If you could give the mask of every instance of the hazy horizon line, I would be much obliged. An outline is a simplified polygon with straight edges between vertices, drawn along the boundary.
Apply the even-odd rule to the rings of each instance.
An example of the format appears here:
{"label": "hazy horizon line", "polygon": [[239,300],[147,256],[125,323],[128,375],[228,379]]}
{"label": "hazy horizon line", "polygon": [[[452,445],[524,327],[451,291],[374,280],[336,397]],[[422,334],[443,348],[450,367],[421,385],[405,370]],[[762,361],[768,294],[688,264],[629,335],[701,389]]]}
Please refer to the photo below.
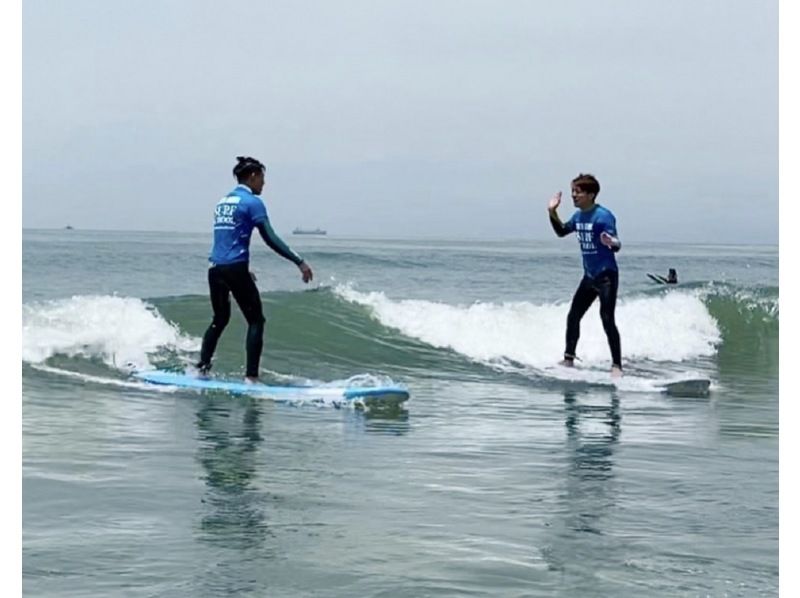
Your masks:
{"label": "hazy horizon line", "polygon": [[[347,240],[392,241],[412,241],[416,240],[439,241],[477,241],[500,242],[509,241],[518,242],[522,241],[537,242],[560,241],[556,238],[540,238],[515,236],[505,237],[471,236],[440,236],[425,234],[387,237],[366,235],[332,234],[328,232],[324,235],[298,235],[303,238]],[[134,233],[196,235],[211,235],[211,228],[207,231],[196,230],[148,229],[120,229],[112,228],[106,229],[66,227],[21,227],[22,232],[67,232],[67,231],[96,233]],[[779,241],[762,243],[752,242],[746,243],[695,241],[650,241],[632,240],[625,243],[629,245],[677,245],[728,246],[746,247],[751,246],[780,248]],[[296,236],[289,232],[284,236]]]}

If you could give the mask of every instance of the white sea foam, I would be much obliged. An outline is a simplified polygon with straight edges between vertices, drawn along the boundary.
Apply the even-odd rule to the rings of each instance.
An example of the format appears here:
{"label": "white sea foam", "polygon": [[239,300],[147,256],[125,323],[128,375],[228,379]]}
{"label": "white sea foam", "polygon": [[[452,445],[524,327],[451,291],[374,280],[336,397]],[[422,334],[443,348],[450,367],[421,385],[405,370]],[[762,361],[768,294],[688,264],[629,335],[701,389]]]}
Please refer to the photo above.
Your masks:
{"label": "white sea foam", "polygon": [[173,393],[179,389],[175,387],[163,385],[155,385],[140,381],[128,379],[111,378],[102,376],[91,375],[64,369],[52,367],[38,363],[32,363],[31,367],[40,371],[45,372],[96,384],[128,388],[132,388],[163,393]]}
{"label": "white sea foam", "polygon": [[[526,302],[492,303],[474,303],[470,305],[456,305],[420,300],[395,300],[387,298],[382,292],[361,292],[341,284],[334,291],[343,299],[366,306],[378,321],[407,335],[439,348],[449,348],[476,361],[490,363],[507,359],[533,368],[547,368],[560,358],[564,349],[565,326],[569,303],[541,304]],[[616,314],[617,324],[620,331],[624,360],[682,361],[714,354],[721,338],[718,325],[696,292],[673,292],[660,296],[626,298],[618,302]],[[606,368],[610,360],[609,350],[598,312],[599,302],[595,302],[581,323],[581,336],[577,352],[585,366]]]}
{"label": "white sea foam", "polygon": [[160,350],[169,349],[191,351],[199,349],[199,339],[183,335],[178,328],[163,318],[154,307],[137,298],[110,296],[76,296],[69,298],[23,306],[22,329],[22,360],[31,363],[40,363],[56,354],[101,358],[107,365],[121,369],[146,369],[152,367],[149,355]]}

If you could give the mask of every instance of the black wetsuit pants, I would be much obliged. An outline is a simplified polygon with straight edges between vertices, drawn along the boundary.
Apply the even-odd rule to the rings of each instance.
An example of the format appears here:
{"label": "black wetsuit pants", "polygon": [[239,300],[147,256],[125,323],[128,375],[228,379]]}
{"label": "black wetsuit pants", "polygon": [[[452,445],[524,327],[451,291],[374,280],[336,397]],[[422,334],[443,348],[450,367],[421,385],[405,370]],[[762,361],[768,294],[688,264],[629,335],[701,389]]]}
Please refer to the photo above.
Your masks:
{"label": "black wetsuit pants", "polygon": [[248,323],[246,342],[247,363],[246,377],[258,377],[260,358],[263,346],[264,319],[259,292],[249,271],[249,264],[244,262],[227,265],[216,265],[208,269],[208,277],[210,296],[213,312],[213,319],[203,338],[199,368],[204,369],[210,368],[211,362],[218,340],[229,321],[231,313],[230,295],[232,294]]}
{"label": "black wetsuit pants", "polygon": [[621,352],[620,337],[615,321],[615,310],[618,286],[618,271],[605,270],[595,278],[584,276],[575,292],[567,320],[566,343],[565,357],[574,357],[580,333],[580,321],[596,298],[600,298],[600,313],[602,322],[608,341],[611,353],[613,365],[621,367]]}

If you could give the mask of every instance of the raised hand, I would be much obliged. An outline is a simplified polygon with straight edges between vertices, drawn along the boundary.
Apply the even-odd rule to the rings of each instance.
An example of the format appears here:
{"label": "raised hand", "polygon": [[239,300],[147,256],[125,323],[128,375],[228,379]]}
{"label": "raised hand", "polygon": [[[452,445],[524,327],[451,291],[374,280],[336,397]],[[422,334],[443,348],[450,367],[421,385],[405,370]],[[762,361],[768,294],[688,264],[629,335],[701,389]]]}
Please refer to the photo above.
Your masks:
{"label": "raised hand", "polygon": [[548,208],[549,211],[555,211],[559,207],[561,200],[562,192],[560,191],[553,195],[549,201]]}

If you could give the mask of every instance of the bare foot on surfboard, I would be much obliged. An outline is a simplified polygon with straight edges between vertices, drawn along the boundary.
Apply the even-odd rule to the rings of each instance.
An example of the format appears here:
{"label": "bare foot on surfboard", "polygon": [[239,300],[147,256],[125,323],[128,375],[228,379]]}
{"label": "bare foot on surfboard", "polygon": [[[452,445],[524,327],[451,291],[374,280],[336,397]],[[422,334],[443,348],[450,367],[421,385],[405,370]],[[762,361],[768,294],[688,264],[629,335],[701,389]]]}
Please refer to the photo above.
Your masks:
{"label": "bare foot on surfboard", "polygon": [[246,384],[259,384],[260,382],[258,377],[254,377],[246,376],[244,380]]}
{"label": "bare foot on surfboard", "polygon": [[611,371],[611,377],[614,378],[621,378],[623,374],[622,370],[620,367],[616,366],[612,366]]}
{"label": "bare foot on surfboard", "polygon": [[558,365],[565,367],[574,367],[574,360],[568,359],[562,359],[562,360],[558,362]]}

